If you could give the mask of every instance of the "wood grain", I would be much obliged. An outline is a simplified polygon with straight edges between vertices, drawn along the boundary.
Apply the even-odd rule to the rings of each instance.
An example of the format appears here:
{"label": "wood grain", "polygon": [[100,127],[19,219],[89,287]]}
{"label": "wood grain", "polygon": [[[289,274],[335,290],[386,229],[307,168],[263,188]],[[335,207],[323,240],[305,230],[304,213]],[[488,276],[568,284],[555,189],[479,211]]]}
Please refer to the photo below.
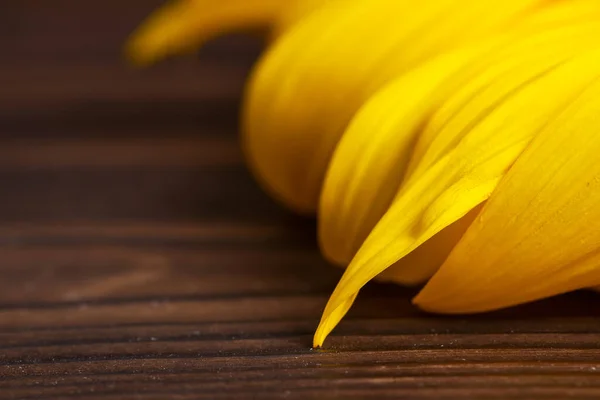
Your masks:
{"label": "wood grain", "polygon": [[0,203],[0,399],[279,399],[462,399],[596,399],[600,397],[600,296],[585,291],[484,315],[451,318],[423,314],[409,304],[416,290],[376,284],[367,285],[354,308],[328,341],[326,350],[311,350],[311,336],[341,272],[321,259],[316,246],[314,221],[288,214],[262,192],[246,169],[238,142],[238,118],[244,81],[260,50],[260,42],[235,36],[216,41],[195,57],[169,61],[150,70],[138,71],[128,68],[121,59],[121,44],[128,33],[160,0],[84,2],[75,0],[7,0],[0,10],[0,180],[3,189]]}

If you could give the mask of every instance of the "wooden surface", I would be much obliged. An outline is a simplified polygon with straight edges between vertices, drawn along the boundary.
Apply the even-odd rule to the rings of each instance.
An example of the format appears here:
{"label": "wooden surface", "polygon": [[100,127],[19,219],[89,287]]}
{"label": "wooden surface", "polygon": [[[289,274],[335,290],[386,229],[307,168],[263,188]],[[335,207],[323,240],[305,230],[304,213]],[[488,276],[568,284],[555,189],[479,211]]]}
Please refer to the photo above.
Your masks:
{"label": "wooden surface", "polygon": [[127,34],[158,1],[3,0],[0,9],[0,291],[0,399],[261,399],[406,398],[415,399],[468,398],[595,399],[600,397],[600,295],[583,292],[483,316],[446,318],[421,314],[409,304],[414,291],[387,285],[369,285],[322,351],[310,350],[312,334],[340,271],[322,262],[315,245],[314,222],[289,215],[262,193],[244,167],[237,143],[237,118],[243,81],[260,48],[250,40],[230,38],[209,46],[199,57],[172,61],[145,72],[126,69],[120,58],[120,45]]}

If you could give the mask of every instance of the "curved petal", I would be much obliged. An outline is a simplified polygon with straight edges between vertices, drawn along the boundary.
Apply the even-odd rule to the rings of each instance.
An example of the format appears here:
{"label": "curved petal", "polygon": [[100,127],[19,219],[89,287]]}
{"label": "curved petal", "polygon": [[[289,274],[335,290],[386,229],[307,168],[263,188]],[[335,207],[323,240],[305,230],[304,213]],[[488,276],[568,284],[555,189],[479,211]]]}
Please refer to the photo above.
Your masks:
{"label": "curved petal", "polygon": [[[486,109],[494,109],[494,102],[501,102],[522,84],[587,48],[600,33],[597,22],[583,24],[573,24],[553,29],[544,28],[541,32],[535,32],[528,24],[506,35],[497,35],[438,57],[393,81],[373,96],[358,112],[343,135],[331,159],[321,194],[319,213],[319,240],[322,251],[329,260],[341,265],[347,265],[369,233],[390,205],[404,177],[408,162],[414,152],[411,175],[426,169],[454,140],[472,124],[478,121],[470,115],[485,116]],[[421,254],[437,253],[429,263],[416,263],[433,273],[441,264],[430,264],[440,259],[440,246],[435,246]],[[425,131],[421,132],[427,121],[442,104],[444,105]],[[447,239],[441,240],[445,249],[449,244]],[[417,276],[429,278],[422,270]],[[462,111],[468,101],[473,104]],[[453,229],[452,238],[459,239]],[[420,151],[414,151],[415,141]]]}
{"label": "curved petal", "polygon": [[235,31],[272,28],[279,34],[327,0],[221,0],[171,0],[150,15],[147,19],[131,36],[126,45],[126,52],[130,60],[136,65],[147,65],[169,56],[194,51],[209,40],[217,36]]}
{"label": "curved petal", "polygon": [[318,217],[319,241],[322,252],[330,261],[346,266],[369,233],[385,212],[396,194],[404,176],[404,172],[420,128],[426,119],[438,104],[434,99],[443,97],[436,88],[446,79],[478,53],[477,49],[470,48],[460,51],[452,52],[407,73],[384,88],[363,106],[345,132],[334,153],[327,172],[321,196]]}
{"label": "curved petal", "polygon": [[[600,33],[598,19],[591,22],[570,24],[554,29],[544,29],[539,33],[523,37],[485,60],[485,69],[477,71],[478,65],[473,68],[466,68],[460,81],[464,85],[437,110],[424,130],[415,148],[406,173],[407,180],[420,174],[451,150],[464,133],[496,107],[497,103],[506,101],[528,81],[537,79],[553,67],[594,46]],[[470,79],[464,80],[465,75],[470,75]]]}
{"label": "curved petal", "polygon": [[441,230],[415,249],[373,278],[374,280],[398,283],[404,285],[416,285],[420,284],[432,277],[444,262],[452,250],[481,210],[481,205],[477,205],[464,216]]}
{"label": "curved petal", "polygon": [[330,331],[347,311],[363,285],[394,263],[407,255],[446,227],[462,218],[488,198],[502,177],[534,136],[551,120],[553,116],[576,98],[596,77],[600,72],[590,60],[596,61],[600,59],[600,53],[592,51],[591,55],[579,57],[552,70],[535,80],[529,81],[505,103],[497,105],[495,110],[464,134],[455,147],[402,190],[388,211],[369,236],[345,272],[328,303],[314,338],[315,346],[320,346]]}
{"label": "curved petal", "polygon": [[[492,196],[481,213],[441,268],[413,302],[425,310],[444,313],[467,313],[491,310],[538,299],[573,290],[600,284],[600,230],[597,223],[600,219],[600,165],[598,157],[600,153],[600,82],[596,81],[585,93],[542,132],[519,158]],[[600,61],[597,57],[589,61],[594,68],[600,69]]]}
{"label": "curved petal", "polygon": [[493,12],[482,1],[470,0],[458,8],[453,0],[425,0],[417,4],[404,0],[347,0],[342,2],[334,2],[320,8],[283,35],[269,50],[251,78],[245,101],[244,120],[244,142],[250,165],[269,192],[295,210],[309,214],[316,210],[325,173],[332,154],[348,123],[364,101],[390,80],[438,54],[495,31],[512,20],[525,17],[528,11],[542,4],[543,0],[507,0]]}

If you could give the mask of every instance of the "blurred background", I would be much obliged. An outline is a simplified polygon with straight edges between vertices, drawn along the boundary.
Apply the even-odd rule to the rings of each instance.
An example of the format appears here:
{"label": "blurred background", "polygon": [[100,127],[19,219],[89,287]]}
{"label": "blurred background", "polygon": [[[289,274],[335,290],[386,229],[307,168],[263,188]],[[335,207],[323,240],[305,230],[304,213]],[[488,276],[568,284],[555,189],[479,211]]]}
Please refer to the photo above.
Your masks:
{"label": "blurred background", "polygon": [[[296,217],[274,203],[257,185],[245,167],[238,140],[238,117],[244,82],[263,45],[255,38],[234,35],[212,42],[196,55],[170,60],[148,69],[135,69],[126,64],[122,51],[126,38],[141,21],[162,2],[157,0],[55,1],[5,0],[0,8],[0,208],[0,326],[36,326],[39,320],[2,313],[3,307],[18,308],[57,302],[66,308],[58,319],[71,325],[69,310],[85,303],[141,301],[140,309],[156,312],[153,301],[183,299],[187,296],[258,295],[294,290],[304,293],[318,291],[308,310],[315,321],[341,271],[328,267],[318,254],[313,221]],[[296,312],[294,301],[285,312]],[[122,318],[137,319],[137,311]],[[114,323],[112,314],[106,314],[107,321]]]}
{"label": "blurred background", "polygon": [[[231,37],[211,43],[196,57],[178,58],[144,70],[136,70],[128,66],[122,54],[123,43],[131,32],[161,1],[147,0],[84,2],[76,0],[39,1],[31,0],[4,0],[0,16],[0,179],[3,186],[0,220],[67,221],[101,219],[203,220],[224,217],[234,219],[254,219],[258,214],[282,214],[255,185],[245,170],[237,141],[238,113],[244,80],[261,47],[260,41],[246,37]],[[240,193],[244,196],[245,207],[238,204]]]}

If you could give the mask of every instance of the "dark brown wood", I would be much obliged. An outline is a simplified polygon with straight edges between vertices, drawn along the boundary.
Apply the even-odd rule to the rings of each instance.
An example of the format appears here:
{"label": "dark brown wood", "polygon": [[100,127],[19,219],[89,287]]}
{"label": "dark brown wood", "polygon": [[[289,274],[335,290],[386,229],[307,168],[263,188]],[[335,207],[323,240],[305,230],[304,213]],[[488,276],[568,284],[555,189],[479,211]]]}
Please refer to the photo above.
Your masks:
{"label": "dark brown wood", "polygon": [[265,399],[401,398],[414,399],[470,398],[527,399],[600,398],[600,296],[590,292],[577,293],[493,313],[468,317],[442,317],[423,314],[411,306],[410,299],[417,290],[370,283],[323,350],[311,350],[311,338],[327,299],[341,273],[321,259],[316,246],[314,221],[289,214],[264,194],[248,173],[238,144],[237,122],[244,80],[261,47],[252,39],[229,37],[211,44],[197,57],[168,61],[150,70],[134,71],[121,60],[121,45],[127,34],[159,1],[5,0],[0,7],[0,262],[0,399]]}

